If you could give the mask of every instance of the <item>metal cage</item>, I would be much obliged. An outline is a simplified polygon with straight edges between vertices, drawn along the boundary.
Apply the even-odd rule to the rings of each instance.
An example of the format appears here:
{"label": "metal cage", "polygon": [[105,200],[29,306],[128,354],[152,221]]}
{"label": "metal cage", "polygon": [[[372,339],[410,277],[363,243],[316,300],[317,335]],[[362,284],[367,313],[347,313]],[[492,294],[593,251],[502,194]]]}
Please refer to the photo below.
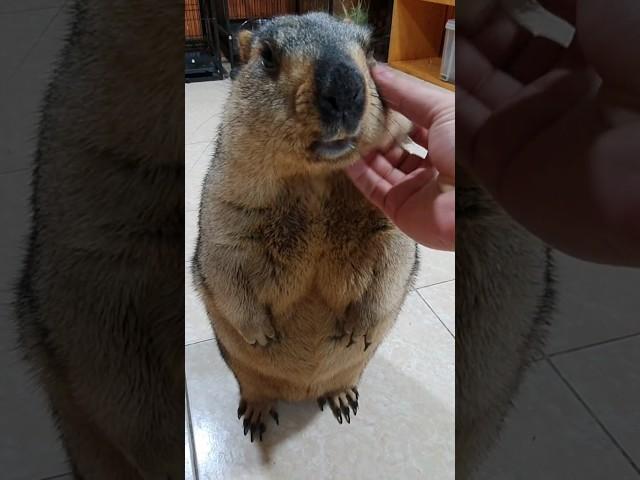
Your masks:
{"label": "metal cage", "polygon": [[214,3],[218,20],[218,30],[222,52],[230,63],[232,78],[238,63],[237,43],[234,39],[239,31],[244,29],[253,30],[259,27],[263,21],[276,15],[291,14],[299,14],[314,10],[320,10],[333,13],[334,0],[271,0],[267,1],[259,0],[215,0]]}
{"label": "metal cage", "polygon": [[227,75],[222,64],[222,56],[220,47],[219,20],[211,0],[185,0],[185,78],[186,82],[202,80],[217,80],[222,79]]}
{"label": "metal cage", "polygon": [[[339,2],[331,0],[185,0],[185,73],[186,81],[224,79],[230,73],[232,77],[238,65],[238,53],[235,39],[238,31],[242,29],[255,29],[266,19],[276,15],[287,14],[299,14],[314,10],[321,10],[333,14]],[[393,0],[369,0],[370,14],[370,22],[373,29],[373,44],[376,58],[385,61],[387,56]],[[223,66],[223,57],[229,64],[230,72],[226,71]]]}

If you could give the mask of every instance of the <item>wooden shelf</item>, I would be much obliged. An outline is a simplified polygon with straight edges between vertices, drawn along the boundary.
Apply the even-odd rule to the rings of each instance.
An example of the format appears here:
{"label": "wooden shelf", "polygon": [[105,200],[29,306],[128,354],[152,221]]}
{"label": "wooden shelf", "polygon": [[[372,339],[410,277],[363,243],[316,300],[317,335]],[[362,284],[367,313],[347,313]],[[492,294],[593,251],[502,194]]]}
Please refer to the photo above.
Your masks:
{"label": "wooden shelf", "polygon": [[390,62],[390,66],[404,72],[452,91],[455,91],[455,85],[445,81],[440,78],[441,62],[441,58],[437,57],[432,58],[412,60],[399,60]]}
{"label": "wooden shelf", "polygon": [[434,3],[451,6],[455,6],[455,0],[420,0],[423,2],[430,3]]}
{"label": "wooden shelf", "polygon": [[394,3],[388,62],[392,66],[406,73],[449,90],[455,91],[455,85],[444,81],[440,77],[440,68],[445,32],[445,26],[448,20],[455,17],[455,0],[395,0]]}

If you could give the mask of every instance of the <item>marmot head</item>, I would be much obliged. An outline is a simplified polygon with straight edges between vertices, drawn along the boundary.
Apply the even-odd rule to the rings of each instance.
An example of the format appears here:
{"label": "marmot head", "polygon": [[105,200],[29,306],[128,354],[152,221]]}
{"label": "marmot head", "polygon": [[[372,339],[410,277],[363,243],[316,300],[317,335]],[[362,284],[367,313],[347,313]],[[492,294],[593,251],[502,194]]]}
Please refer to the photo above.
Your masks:
{"label": "marmot head", "polygon": [[240,55],[244,64],[233,85],[230,117],[234,124],[234,132],[260,143],[260,148],[270,158],[286,158],[310,165],[343,167],[357,159],[362,152],[376,145],[389,129],[389,113],[382,102],[369,72],[374,61],[369,48],[370,31],[366,28],[338,20],[324,13],[312,13],[301,16],[286,16],[274,18],[256,32],[241,32],[239,37]]}

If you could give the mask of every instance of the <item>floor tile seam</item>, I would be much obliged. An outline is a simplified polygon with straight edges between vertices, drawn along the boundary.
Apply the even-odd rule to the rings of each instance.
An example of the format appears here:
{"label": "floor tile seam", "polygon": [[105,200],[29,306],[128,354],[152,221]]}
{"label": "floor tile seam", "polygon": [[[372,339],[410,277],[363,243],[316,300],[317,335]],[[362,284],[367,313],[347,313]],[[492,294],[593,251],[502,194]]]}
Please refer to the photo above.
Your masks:
{"label": "floor tile seam", "polygon": [[[56,13],[52,16],[46,26],[38,36],[34,43],[31,45],[25,55],[21,56],[21,60],[9,77],[9,80],[13,79],[17,72],[23,67],[27,60],[29,60],[32,53],[35,49],[37,45],[41,42],[45,35],[49,30],[51,26],[55,21],[63,10],[67,7],[69,0],[65,0],[57,9]],[[51,8],[55,10],[55,7]]]}
{"label": "floor tile seam", "polygon": [[640,478],[640,468],[622,445],[609,430],[604,423],[596,414],[586,401],[580,394],[577,389],[571,383],[562,373],[559,367],[555,364],[551,358],[547,357],[546,360],[549,365],[558,377],[574,396],[600,428],[627,461]]}
{"label": "floor tile seam", "polygon": [[548,358],[552,358],[557,357],[597,347],[615,343],[627,340],[636,337],[640,336],[640,332],[625,335],[583,345],[553,352],[547,353]]}
{"label": "floor tile seam", "polygon": [[190,448],[191,466],[192,474],[195,480],[199,480],[199,470],[197,460],[197,456],[195,438],[193,431],[193,424],[192,420],[190,403],[190,399],[188,388],[188,383],[185,375],[185,407],[187,411],[188,432],[189,438],[188,440]]}
{"label": "floor tile seam", "polygon": [[427,306],[429,309],[435,316],[442,326],[444,327],[451,337],[455,339],[455,336],[432,307],[427,300],[427,299],[422,296],[419,290],[415,290],[418,295],[419,299],[423,301]]}

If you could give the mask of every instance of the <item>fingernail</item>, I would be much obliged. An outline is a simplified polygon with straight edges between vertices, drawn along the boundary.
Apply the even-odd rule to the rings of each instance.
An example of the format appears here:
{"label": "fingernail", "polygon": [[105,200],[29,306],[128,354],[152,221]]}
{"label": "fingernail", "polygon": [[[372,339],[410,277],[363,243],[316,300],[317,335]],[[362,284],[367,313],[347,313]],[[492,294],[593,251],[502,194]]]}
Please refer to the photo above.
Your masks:
{"label": "fingernail", "polygon": [[375,77],[379,80],[384,80],[388,81],[394,79],[394,74],[393,70],[388,67],[387,65],[383,64],[378,64],[372,68]]}

